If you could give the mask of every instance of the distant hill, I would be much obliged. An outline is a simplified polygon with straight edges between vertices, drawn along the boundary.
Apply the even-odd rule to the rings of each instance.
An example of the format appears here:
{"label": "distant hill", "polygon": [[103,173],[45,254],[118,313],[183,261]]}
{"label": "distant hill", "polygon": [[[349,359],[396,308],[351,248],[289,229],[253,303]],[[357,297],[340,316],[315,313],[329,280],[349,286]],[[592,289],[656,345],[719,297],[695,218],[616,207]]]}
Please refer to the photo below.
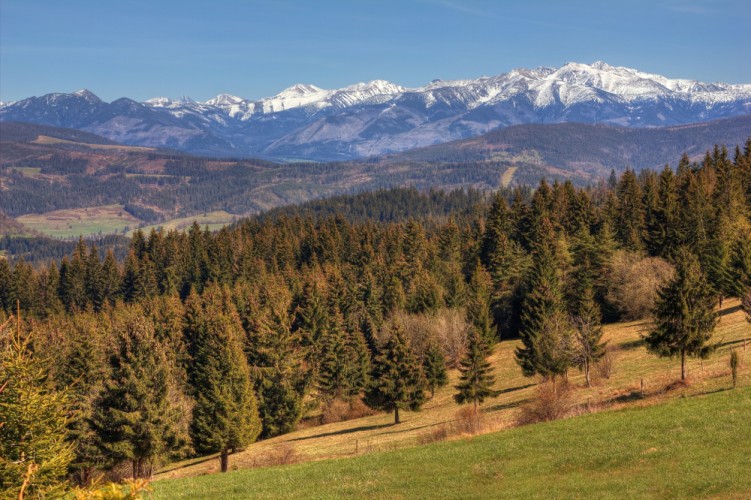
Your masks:
{"label": "distant hill", "polygon": [[98,135],[74,129],[55,127],[30,123],[16,122],[0,122],[0,142],[14,142],[27,143],[36,141],[41,136],[50,137],[67,141],[100,145],[116,145],[117,143]]}
{"label": "distant hill", "polygon": [[575,123],[568,123],[541,125],[518,125],[496,130],[478,137],[418,149],[387,157],[385,162],[465,162],[510,161],[529,162],[561,169],[572,173],[577,172],[596,176],[607,175],[611,168],[620,171],[629,168],[640,170],[646,168],[659,168],[667,164],[675,165],[676,161],[684,152],[697,159],[716,144],[724,144],[731,148],[745,143],[751,136],[751,115],[747,115],[701,123],[668,127],[644,128],[629,128],[616,126]]}

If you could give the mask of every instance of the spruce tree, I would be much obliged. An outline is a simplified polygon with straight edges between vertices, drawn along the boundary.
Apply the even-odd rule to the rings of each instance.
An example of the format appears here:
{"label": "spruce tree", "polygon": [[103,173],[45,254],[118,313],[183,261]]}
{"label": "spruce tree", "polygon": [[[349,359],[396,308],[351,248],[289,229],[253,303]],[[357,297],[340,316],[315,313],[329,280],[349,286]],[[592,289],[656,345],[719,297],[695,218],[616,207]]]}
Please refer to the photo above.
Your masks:
{"label": "spruce tree", "polygon": [[348,366],[350,362],[346,341],[346,334],[343,327],[341,315],[337,313],[332,316],[330,320],[322,339],[319,354],[319,368],[317,376],[317,385],[319,393],[324,400],[341,399],[350,394],[350,371]]}
{"label": "spruce tree", "polygon": [[595,299],[594,292],[591,286],[583,287],[573,324],[576,332],[577,347],[574,360],[584,372],[587,385],[591,386],[590,372],[593,365],[604,356],[606,344],[601,341],[603,332],[601,324],[601,314],[600,309]]}
{"label": "spruce tree", "polygon": [[109,361],[111,374],[96,402],[92,423],[103,451],[113,465],[125,460],[132,463],[132,477],[149,477],[160,461],[177,455],[187,447],[187,421],[182,408],[174,397],[176,388],[174,378],[162,345],[156,340],[152,323],[145,319],[140,308],[122,309],[115,318],[113,326],[117,343]]}
{"label": "spruce tree", "polygon": [[366,403],[373,408],[389,412],[394,411],[395,425],[400,423],[399,409],[419,410],[425,400],[424,389],[424,377],[420,366],[398,325],[394,324],[391,329],[389,337],[382,347],[374,362],[371,386],[366,394]]}
{"label": "spruce tree", "polygon": [[448,382],[448,377],[445,356],[437,342],[433,341],[429,345],[423,361],[423,370],[425,377],[427,386],[430,390],[431,398],[434,397],[436,388],[445,386]]}
{"label": "spruce tree", "polygon": [[529,291],[524,300],[522,312],[522,328],[520,333],[522,345],[516,349],[515,355],[524,375],[529,377],[538,374],[546,378],[553,378],[566,372],[570,363],[571,350],[573,341],[571,329],[566,311],[560,267],[560,258],[557,249],[556,238],[550,223],[547,219],[543,219],[538,227],[533,258],[533,263],[527,287]]}
{"label": "spruce tree", "polygon": [[678,251],[676,261],[676,273],[674,279],[658,292],[658,300],[654,311],[655,325],[645,339],[649,351],[661,357],[681,356],[681,379],[685,380],[685,366],[686,356],[706,358],[714,348],[709,342],[718,319],[718,315],[714,309],[714,295],[695,255],[685,247]]}
{"label": "spruce tree", "polygon": [[472,403],[476,416],[479,404],[487,398],[497,396],[498,392],[491,389],[495,379],[492,373],[492,366],[487,360],[491,350],[486,340],[477,329],[471,327],[468,339],[467,351],[459,366],[460,376],[459,382],[455,387],[458,391],[454,396],[455,401],[459,404]]}
{"label": "spruce tree", "polygon": [[[250,372],[241,344],[242,331],[239,318],[228,305],[227,298],[217,286],[206,290],[199,303],[193,302],[190,306],[191,318],[185,326],[191,333],[194,345],[190,372],[195,398],[190,431],[195,449],[200,453],[220,453],[220,471],[227,472],[230,452],[244,448],[255,440],[261,431],[261,423],[250,377]],[[200,300],[194,295],[193,301]]]}
{"label": "spruce tree", "polygon": [[50,361],[36,357],[30,347],[32,337],[36,332],[24,337],[20,331],[13,332],[13,326],[21,325],[17,318],[12,317],[4,323],[0,323],[0,490],[6,498],[58,498],[65,492],[68,467],[74,457],[72,444],[67,441],[70,406],[70,393],[66,390],[56,390],[48,374]]}
{"label": "spruce tree", "polygon": [[492,313],[491,306],[492,281],[490,276],[478,261],[472,275],[469,289],[470,293],[467,302],[466,316],[467,321],[485,340],[488,345],[493,345],[497,340],[497,335]]}

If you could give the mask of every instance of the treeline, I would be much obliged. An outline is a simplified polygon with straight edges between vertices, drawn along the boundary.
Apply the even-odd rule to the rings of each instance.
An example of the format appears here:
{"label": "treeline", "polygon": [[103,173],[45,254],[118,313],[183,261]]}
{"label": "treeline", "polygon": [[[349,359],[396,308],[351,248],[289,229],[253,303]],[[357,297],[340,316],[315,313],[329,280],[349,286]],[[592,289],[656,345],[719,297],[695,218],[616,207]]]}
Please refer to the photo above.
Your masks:
{"label": "treeline", "polygon": [[[646,343],[659,355],[705,355],[714,320],[713,305],[724,297],[747,295],[751,282],[751,140],[731,158],[725,148],[716,148],[698,165],[682,157],[676,170],[630,172],[594,187],[579,190],[570,183],[541,183],[533,193],[521,189],[496,194],[486,213],[461,218],[380,222],[309,214],[250,219],[212,234],[195,225],[186,232],[135,232],[125,262],[80,240],[72,255],[43,268],[0,260],[0,323],[19,306],[34,357],[45,361],[55,391],[69,392],[77,417],[66,423],[73,452],[68,471],[83,483],[96,471],[129,462],[133,476],[148,476],[155,465],[179,456],[220,453],[225,471],[229,454],[257,439],[289,432],[315,407],[324,412],[337,402],[389,411],[419,408],[432,389],[446,383],[445,366],[457,366],[462,371],[456,402],[477,404],[494,393],[486,359],[494,342],[519,335],[523,341],[515,356],[524,373],[553,379],[575,365],[587,369],[602,353],[600,322],[657,311],[662,316]],[[411,327],[415,318],[458,313],[464,326],[450,339]],[[674,326],[683,322],[700,325],[688,340]],[[674,305],[685,299],[691,305],[682,309]]]}

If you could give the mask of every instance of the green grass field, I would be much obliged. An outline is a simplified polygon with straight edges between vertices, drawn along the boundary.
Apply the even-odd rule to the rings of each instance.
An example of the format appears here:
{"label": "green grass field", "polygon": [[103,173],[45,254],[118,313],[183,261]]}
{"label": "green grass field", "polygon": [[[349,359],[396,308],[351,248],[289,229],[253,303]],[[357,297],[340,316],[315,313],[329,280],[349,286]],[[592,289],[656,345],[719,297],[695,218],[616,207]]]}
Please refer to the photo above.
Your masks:
{"label": "green grass field", "polygon": [[[203,230],[207,225],[210,231],[218,230],[225,226],[230,224],[236,220],[237,216],[224,211],[214,211],[199,215],[174,219],[157,224],[141,228],[144,233],[148,234],[153,229],[157,229],[162,228],[166,231],[173,230],[181,231],[189,228],[195,221],[199,224]],[[132,230],[129,234],[133,234]]]}
{"label": "green grass field", "polygon": [[29,214],[15,218],[18,222],[29,228],[51,237],[62,238],[120,233],[127,228],[135,228],[141,221],[125,211],[122,205],[108,205],[95,207],[76,209],[60,210],[39,214]]}
{"label": "green grass field", "polygon": [[623,409],[548,423],[525,426],[493,434],[346,459],[340,459],[154,482],[154,499],[202,498],[561,498],[676,498],[699,497],[747,498],[751,495],[751,387],[675,400],[656,406]]}

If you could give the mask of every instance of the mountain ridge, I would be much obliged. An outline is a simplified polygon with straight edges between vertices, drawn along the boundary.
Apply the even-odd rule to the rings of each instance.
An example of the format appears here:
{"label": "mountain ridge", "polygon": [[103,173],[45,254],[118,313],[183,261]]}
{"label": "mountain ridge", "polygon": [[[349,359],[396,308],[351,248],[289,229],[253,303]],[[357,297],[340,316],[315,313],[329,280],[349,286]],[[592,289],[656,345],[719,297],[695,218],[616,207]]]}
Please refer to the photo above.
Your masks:
{"label": "mountain ridge", "polygon": [[516,124],[577,122],[610,124],[636,128],[687,124],[751,113],[751,84],[706,83],[687,79],[674,79],[598,61],[592,64],[568,63],[558,68],[517,69],[495,76],[464,80],[435,80],[421,87],[409,88],[380,79],[328,90],[309,84],[296,84],[273,96],[253,101],[225,93],[205,101],[156,97],[140,103],[124,97],[108,104],[86,89],[69,94],[56,93],[9,103],[0,106],[0,121],[20,121],[85,130],[122,143],[143,146],[172,148],[195,154],[218,156],[254,156],[271,159],[344,160],[383,155],[475,136]]}

